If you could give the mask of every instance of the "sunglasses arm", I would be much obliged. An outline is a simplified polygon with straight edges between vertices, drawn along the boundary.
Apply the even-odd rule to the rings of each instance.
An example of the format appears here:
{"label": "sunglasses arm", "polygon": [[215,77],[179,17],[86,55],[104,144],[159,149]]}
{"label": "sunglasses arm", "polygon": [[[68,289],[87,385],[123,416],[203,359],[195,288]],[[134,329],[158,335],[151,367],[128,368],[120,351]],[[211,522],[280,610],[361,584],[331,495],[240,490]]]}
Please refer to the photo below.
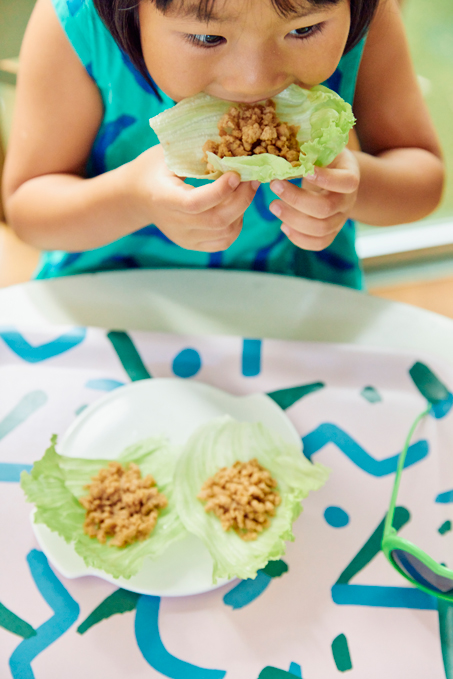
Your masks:
{"label": "sunglasses arm", "polygon": [[407,436],[402,450],[399,456],[389,509],[386,518],[384,526],[384,539],[388,536],[395,534],[397,532],[393,527],[393,520],[398,492],[401,480],[402,472],[405,462],[409,445],[415,430],[419,423],[431,410],[433,404],[429,404],[429,406],[421,413],[417,416],[412,425]]}

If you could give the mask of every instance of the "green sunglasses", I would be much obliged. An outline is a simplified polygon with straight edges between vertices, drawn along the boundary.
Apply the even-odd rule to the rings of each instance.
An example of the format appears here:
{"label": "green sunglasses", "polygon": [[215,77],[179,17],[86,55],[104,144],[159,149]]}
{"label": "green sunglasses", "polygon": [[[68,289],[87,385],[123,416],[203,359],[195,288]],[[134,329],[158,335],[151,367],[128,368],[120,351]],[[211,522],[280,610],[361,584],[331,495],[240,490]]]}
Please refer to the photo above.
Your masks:
{"label": "green sunglasses", "polygon": [[431,412],[432,403],[428,408],[418,415],[411,427],[398,461],[397,470],[389,510],[386,518],[382,543],[382,549],[387,559],[398,572],[418,588],[429,594],[453,602],[453,571],[433,560],[430,556],[407,540],[398,536],[397,532],[393,527],[393,520],[401,477],[409,445],[415,430],[421,420]]}

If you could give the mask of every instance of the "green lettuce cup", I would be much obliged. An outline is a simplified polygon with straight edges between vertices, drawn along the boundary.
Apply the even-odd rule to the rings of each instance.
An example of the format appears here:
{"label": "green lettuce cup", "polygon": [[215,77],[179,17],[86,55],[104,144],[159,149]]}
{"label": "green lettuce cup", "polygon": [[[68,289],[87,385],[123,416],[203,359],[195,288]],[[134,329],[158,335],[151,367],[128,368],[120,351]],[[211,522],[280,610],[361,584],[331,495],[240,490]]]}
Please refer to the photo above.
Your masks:
{"label": "green lettuce cup", "polygon": [[[287,442],[260,423],[237,422],[227,415],[211,421],[197,430],[188,440],[177,463],[174,478],[174,491],[179,514],[185,528],[203,541],[213,558],[213,584],[219,579],[244,578],[255,578],[258,570],[262,568],[271,560],[279,559],[285,552],[285,542],[294,540],[292,525],[302,510],[301,502],[311,491],[319,489],[327,480],[329,472],[323,465],[311,463],[302,453],[298,446]],[[234,530],[224,531],[218,517],[205,511],[205,505],[197,497],[204,483],[222,468],[232,467],[236,461],[247,462],[254,459],[266,469],[277,482],[277,490],[281,498],[269,527],[263,530],[255,540],[245,542]]]}
{"label": "green lettuce cup", "polygon": [[215,179],[229,171],[236,171],[243,181],[257,180],[263,183],[276,179],[289,179],[312,174],[315,166],[327,166],[342,151],[348,142],[349,132],[355,123],[351,106],[332,90],[320,85],[307,90],[293,84],[272,99],[276,106],[276,114],[281,122],[299,126],[297,138],[300,144],[300,166],[294,167],[285,158],[266,153],[258,155],[220,158],[210,152],[206,153],[209,163],[215,168],[214,172],[206,173],[206,163],[203,159],[203,146],[207,140],[220,141],[219,131],[217,125],[221,117],[235,104],[202,93],[183,100],[171,108],[150,119],[150,125],[158,137],[163,148],[166,164],[177,176],[202,179]]}
{"label": "green lettuce cup", "polygon": [[42,459],[35,463],[30,473],[21,472],[21,486],[28,501],[34,503],[36,507],[34,518],[35,523],[43,523],[51,530],[58,533],[83,559],[87,566],[102,570],[116,578],[128,579],[140,571],[145,558],[157,559],[172,543],[185,537],[187,533],[179,517],[174,496],[173,477],[178,450],[170,446],[166,438],[151,438],[128,447],[116,460],[123,465],[133,462],[139,466],[142,476],[152,474],[159,490],[168,500],[167,507],[160,511],[155,527],[147,538],[121,548],[101,543],[85,534],[83,526],[87,512],[78,499],[87,495],[86,486],[101,468],[108,466],[109,460],[97,460],[67,457],[56,453],[57,436],[53,436],[50,445]]}

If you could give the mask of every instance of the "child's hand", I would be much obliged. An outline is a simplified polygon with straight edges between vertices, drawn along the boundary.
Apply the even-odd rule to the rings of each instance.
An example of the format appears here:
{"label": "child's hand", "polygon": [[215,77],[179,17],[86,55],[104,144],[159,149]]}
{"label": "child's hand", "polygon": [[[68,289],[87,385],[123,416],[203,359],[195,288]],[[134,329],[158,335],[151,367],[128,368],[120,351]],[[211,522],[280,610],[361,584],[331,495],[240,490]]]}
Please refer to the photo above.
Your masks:
{"label": "child's hand", "polygon": [[314,177],[303,178],[303,189],[285,181],[274,180],[270,185],[271,190],[279,196],[281,200],[272,202],[269,209],[275,215],[282,220],[282,230],[295,245],[303,249],[317,251],[322,250],[330,245],[349,217],[355,205],[360,179],[359,165],[353,153],[345,148],[327,168],[316,168]]}
{"label": "child's hand", "polygon": [[139,209],[145,223],[153,223],[173,242],[186,249],[207,252],[215,252],[227,249],[236,239],[241,231],[243,214],[252,201],[260,182],[241,182],[238,174],[230,172],[204,186],[195,188],[187,184],[168,169],[164,160],[162,148],[158,145],[153,147],[131,162],[130,166],[134,165],[133,180],[135,184],[135,195],[139,191]]}

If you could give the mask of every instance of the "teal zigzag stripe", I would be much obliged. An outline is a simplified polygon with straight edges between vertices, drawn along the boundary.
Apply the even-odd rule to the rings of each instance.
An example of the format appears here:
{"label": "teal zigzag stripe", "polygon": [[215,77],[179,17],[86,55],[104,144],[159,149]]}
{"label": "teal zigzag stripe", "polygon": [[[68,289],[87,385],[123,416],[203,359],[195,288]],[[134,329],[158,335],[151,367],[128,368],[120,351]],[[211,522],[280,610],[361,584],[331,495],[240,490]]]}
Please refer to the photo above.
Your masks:
{"label": "teal zigzag stripe", "polygon": [[0,337],[9,348],[18,356],[25,361],[32,363],[41,362],[59,355],[68,351],[81,343],[85,339],[87,331],[86,328],[75,328],[51,341],[38,346],[34,346],[29,343],[18,330],[13,327],[7,326],[0,326]]}
{"label": "teal zigzag stripe", "polygon": [[0,440],[3,438],[21,424],[46,403],[48,399],[47,395],[42,390],[35,390],[23,396],[19,402],[0,422]]}
{"label": "teal zigzag stripe", "polygon": [[179,659],[169,653],[161,641],[158,623],[160,601],[160,597],[143,595],[138,598],[135,622],[135,632],[138,645],[143,656],[152,668],[162,675],[171,679],[221,679],[226,675],[226,671],[202,668]]}
{"label": "teal zigzag stripe", "polygon": [[[19,402],[0,422],[0,440],[6,436],[25,421],[47,402],[48,398],[44,391],[36,390],[25,395]],[[30,471],[31,465],[19,463],[0,463],[0,482],[20,482],[20,473],[24,470]]]}
{"label": "teal zigzag stripe", "polygon": [[[304,455],[309,459],[322,448],[329,443],[333,443],[357,466],[370,475],[380,477],[395,473],[397,465],[399,454],[380,460],[375,459],[346,432],[336,425],[329,423],[324,423],[302,438]],[[429,446],[427,440],[421,440],[409,446],[405,464],[405,468],[410,466],[424,459],[429,454]]]}
{"label": "teal zigzag stripe", "polygon": [[76,620],[79,614],[79,606],[70,595],[51,569],[46,558],[42,552],[34,549],[28,554],[27,559],[33,579],[39,591],[47,603],[54,610],[54,615],[48,620],[36,629],[36,635],[23,640],[16,648],[10,658],[10,668],[13,679],[34,679],[35,676],[31,667],[31,661],[47,648],[66,632]]}

